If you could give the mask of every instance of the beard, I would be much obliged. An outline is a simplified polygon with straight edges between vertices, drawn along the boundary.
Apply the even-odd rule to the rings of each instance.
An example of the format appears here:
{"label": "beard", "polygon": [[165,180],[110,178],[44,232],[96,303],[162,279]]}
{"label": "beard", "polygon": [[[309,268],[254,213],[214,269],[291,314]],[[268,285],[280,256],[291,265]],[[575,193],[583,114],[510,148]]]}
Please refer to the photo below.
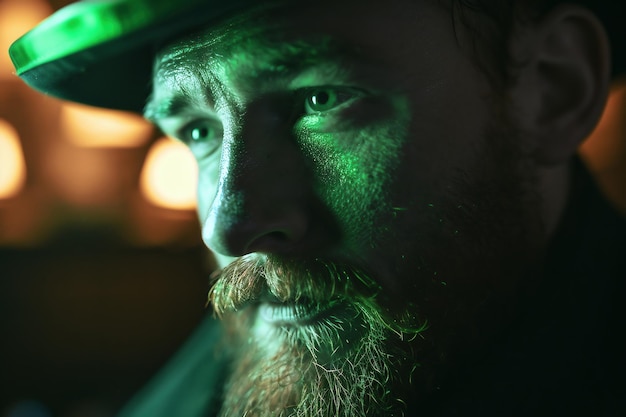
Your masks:
{"label": "beard", "polygon": [[[412,254],[412,270],[400,272],[404,294],[391,296],[379,283],[379,276],[349,264],[321,259],[295,259],[251,254],[238,259],[216,275],[209,299],[217,315],[222,318],[228,333],[223,349],[230,352],[231,372],[224,389],[221,417],[262,416],[284,417],[337,416],[364,417],[414,415],[416,404],[451,374],[458,363],[469,360],[499,332],[516,312],[524,279],[533,273],[544,240],[542,223],[536,213],[540,205],[531,157],[516,145],[520,133],[503,119],[489,128],[482,148],[477,150],[475,161],[447,182],[452,186],[438,201],[439,211],[414,209],[406,223],[411,230],[420,231],[422,238],[411,241],[390,235],[378,241],[380,247],[396,247],[397,253]],[[299,325],[267,323],[259,306],[262,301],[304,306],[309,311],[325,313]]]}
{"label": "beard", "polygon": [[[402,402],[398,387],[391,389],[397,382],[410,380],[410,376],[403,374],[408,359],[414,357],[394,342],[411,340],[423,330],[417,319],[409,315],[393,320],[384,313],[376,302],[376,295],[380,288],[366,274],[351,267],[319,260],[288,261],[251,255],[239,259],[220,272],[219,279],[210,292],[210,298],[216,312],[221,315],[228,333],[226,342],[232,351],[232,365],[230,378],[226,386],[220,416],[336,416],[345,417],[402,415]],[[296,325],[278,325],[266,322],[257,306],[247,306],[249,301],[269,297],[281,302],[305,305],[312,311],[326,312],[314,320]]]}

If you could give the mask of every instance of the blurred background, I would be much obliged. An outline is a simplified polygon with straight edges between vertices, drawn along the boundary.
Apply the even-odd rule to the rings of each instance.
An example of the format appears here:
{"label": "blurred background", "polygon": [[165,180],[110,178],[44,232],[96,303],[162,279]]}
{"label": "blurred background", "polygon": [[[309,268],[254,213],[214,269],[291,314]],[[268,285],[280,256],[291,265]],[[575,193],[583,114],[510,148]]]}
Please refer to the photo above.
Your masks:
{"label": "blurred background", "polygon": [[7,52],[10,43],[69,0],[0,0],[0,417],[68,417],[111,416],[171,355],[203,316],[212,259],[202,245],[195,213],[196,163],[182,146],[165,138],[137,115],[96,109],[55,100],[31,91],[15,76]]}
{"label": "blurred background", "polygon": [[[10,43],[55,10],[71,2],[66,0],[0,0],[0,417],[109,417],[170,357],[203,316],[209,274],[213,268],[213,260],[202,245],[195,215],[195,163],[183,147],[163,136],[137,115],[101,110],[55,100],[29,90],[14,74],[7,52]],[[580,152],[614,206],[626,214],[626,96],[624,83],[616,83],[601,124]]]}

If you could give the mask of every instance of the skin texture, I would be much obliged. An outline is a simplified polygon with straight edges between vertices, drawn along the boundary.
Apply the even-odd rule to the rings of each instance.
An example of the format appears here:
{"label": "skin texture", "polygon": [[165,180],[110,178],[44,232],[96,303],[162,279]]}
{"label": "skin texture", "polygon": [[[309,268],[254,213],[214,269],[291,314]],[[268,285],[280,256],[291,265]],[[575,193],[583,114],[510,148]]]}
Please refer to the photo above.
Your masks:
{"label": "skin texture", "polygon": [[[567,181],[567,160],[574,145],[537,146],[537,134],[551,119],[535,117],[539,107],[525,87],[531,75],[521,71],[515,88],[498,92],[476,64],[463,31],[456,27],[449,11],[435,3],[395,0],[382,11],[376,2],[334,5],[332,14],[316,6],[266,8],[233,18],[222,25],[164,46],[155,63],[154,92],[146,108],[146,117],[189,146],[200,166],[199,211],[205,243],[215,254],[224,272],[217,274],[209,299],[230,332],[225,345],[231,350],[232,376],[225,388],[223,415],[399,415],[440,387],[458,363],[470,361],[518,313],[518,306],[535,287],[542,253],[563,204]],[[536,36],[521,36],[518,53],[534,63]],[[565,139],[574,144],[587,128],[581,125]],[[553,119],[561,114],[551,107]]]}

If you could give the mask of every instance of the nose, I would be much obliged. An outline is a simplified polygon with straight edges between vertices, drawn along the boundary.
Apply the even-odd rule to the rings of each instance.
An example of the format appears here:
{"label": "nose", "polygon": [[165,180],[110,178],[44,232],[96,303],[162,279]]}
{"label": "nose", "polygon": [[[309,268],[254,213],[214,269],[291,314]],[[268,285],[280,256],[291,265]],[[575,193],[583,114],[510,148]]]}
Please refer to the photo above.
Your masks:
{"label": "nose", "polygon": [[254,252],[265,253],[294,254],[309,249],[319,234],[314,225],[317,204],[304,158],[288,125],[273,117],[260,103],[247,110],[239,125],[228,129],[224,137],[217,190],[214,200],[205,216],[203,227],[203,239],[208,247],[222,255],[239,256]]}

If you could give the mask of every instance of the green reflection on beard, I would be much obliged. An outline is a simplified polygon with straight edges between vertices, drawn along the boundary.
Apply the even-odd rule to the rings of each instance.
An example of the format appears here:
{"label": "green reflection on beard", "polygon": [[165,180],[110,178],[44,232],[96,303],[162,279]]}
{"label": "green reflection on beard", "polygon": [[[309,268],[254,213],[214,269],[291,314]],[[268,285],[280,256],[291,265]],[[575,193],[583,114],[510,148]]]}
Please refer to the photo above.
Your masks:
{"label": "green reflection on beard", "polygon": [[[401,407],[400,392],[392,386],[394,381],[409,381],[409,374],[417,367],[408,351],[407,341],[423,330],[414,316],[390,317],[381,310],[376,297],[380,287],[370,278],[355,268],[319,260],[281,260],[251,255],[238,260],[224,269],[210,295],[214,307],[224,320],[225,327],[230,332],[224,348],[233,351],[231,376],[226,388],[221,416],[350,416],[393,415],[394,410]],[[329,314],[301,325],[268,323],[260,316],[258,306],[249,301],[261,299],[268,294],[284,302],[337,307],[326,309]]]}
{"label": "green reflection on beard", "polygon": [[256,314],[253,308],[226,318],[226,326],[237,329],[231,343],[237,347],[232,374],[225,393],[225,400],[220,416],[224,417],[247,416],[333,416],[348,417],[390,415],[400,415],[402,404],[391,389],[392,381],[407,380],[407,376],[396,375],[408,368],[397,359],[405,355],[392,355],[389,340],[391,332],[372,299],[361,298],[350,303],[354,313],[346,317],[330,316],[307,326],[276,326],[266,322]]}

